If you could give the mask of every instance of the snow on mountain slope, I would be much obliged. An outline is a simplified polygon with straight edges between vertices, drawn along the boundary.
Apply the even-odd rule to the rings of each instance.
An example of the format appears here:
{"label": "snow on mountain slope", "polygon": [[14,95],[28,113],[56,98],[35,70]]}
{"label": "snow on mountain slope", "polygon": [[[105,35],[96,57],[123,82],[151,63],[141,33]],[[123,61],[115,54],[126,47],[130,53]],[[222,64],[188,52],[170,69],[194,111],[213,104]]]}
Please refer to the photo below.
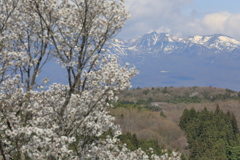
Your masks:
{"label": "snow on mountain slope", "polygon": [[231,37],[222,34],[206,35],[193,35],[184,37],[180,37],[166,33],[162,33],[152,32],[130,40],[126,41],[119,39],[112,42],[113,47],[109,50],[114,54],[119,55],[119,62],[123,65],[127,62],[135,66],[141,72],[132,79],[132,85],[135,87],[171,86],[211,86],[227,88],[240,91],[240,42]]}
{"label": "snow on mountain slope", "polygon": [[228,36],[219,34],[211,35],[204,36],[196,35],[185,37],[179,37],[172,35],[168,33],[161,33],[153,32],[144,35],[140,37],[126,41],[120,40],[115,40],[113,43],[112,53],[120,55],[133,54],[162,54],[160,53],[167,54],[178,54],[185,53],[183,54],[194,53],[198,54],[219,53],[234,53],[240,51],[240,42]]}

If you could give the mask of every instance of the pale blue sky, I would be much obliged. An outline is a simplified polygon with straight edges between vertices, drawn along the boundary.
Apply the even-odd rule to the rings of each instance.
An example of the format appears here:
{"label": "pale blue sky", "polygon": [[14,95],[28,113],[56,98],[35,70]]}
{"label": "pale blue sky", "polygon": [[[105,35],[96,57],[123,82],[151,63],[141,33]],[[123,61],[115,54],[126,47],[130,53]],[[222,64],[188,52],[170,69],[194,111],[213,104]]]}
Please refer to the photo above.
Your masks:
{"label": "pale blue sky", "polygon": [[193,3],[193,7],[196,9],[211,12],[215,12],[228,11],[232,13],[239,13],[240,11],[240,0],[195,0]]}
{"label": "pale blue sky", "polygon": [[240,0],[125,0],[126,7],[131,14],[131,18],[127,21],[124,27],[117,37],[125,39],[135,38],[151,31],[166,32],[176,35],[182,36],[199,34],[198,35],[220,34],[224,34],[232,37],[240,41]]}
{"label": "pale blue sky", "polygon": [[227,11],[231,13],[240,13],[240,0],[195,0],[191,2],[193,3],[188,3],[184,5],[183,4],[182,11],[184,12],[188,14],[188,15],[191,14],[192,10],[198,11],[202,16],[205,14]]}

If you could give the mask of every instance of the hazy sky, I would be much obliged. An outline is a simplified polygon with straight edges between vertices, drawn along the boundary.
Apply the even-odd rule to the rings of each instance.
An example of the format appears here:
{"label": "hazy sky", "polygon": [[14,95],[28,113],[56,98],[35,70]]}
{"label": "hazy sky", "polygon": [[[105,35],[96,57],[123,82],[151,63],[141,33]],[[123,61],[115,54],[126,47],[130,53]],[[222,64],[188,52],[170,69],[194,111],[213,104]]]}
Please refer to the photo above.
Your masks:
{"label": "hazy sky", "polygon": [[224,34],[232,37],[240,41],[240,0],[125,0],[125,4],[127,8],[131,15],[131,17],[126,23],[124,27],[117,37],[119,38],[128,39],[135,38],[152,31],[163,32],[172,33],[170,34],[181,36],[198,34],[199,35],[220,34]]}

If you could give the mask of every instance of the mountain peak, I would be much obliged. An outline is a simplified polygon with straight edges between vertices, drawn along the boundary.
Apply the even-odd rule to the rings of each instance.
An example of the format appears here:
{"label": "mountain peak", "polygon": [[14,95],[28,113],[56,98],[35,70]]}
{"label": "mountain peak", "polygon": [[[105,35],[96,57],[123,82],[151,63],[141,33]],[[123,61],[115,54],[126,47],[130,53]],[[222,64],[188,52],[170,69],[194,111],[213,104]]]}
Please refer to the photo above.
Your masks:
{"label": "mountain peak", "polygon": [[159,34],[155,31],[151,32],[148,33],[152,35],[155,34]]}
{"label": "mountain peak", "polygon": [[153,31],[142,36],[134,39],[132,39],[126,42],[120,41],[118,47],[118,51],[121,47],[121,52],[125,52],[123,53],[126,54],[134,52],[136,54],[145,53],[156,53],[154,54],[163,53],[167,54],[174,53],[185,53],[183,54],[191,53],[204,54],[216,52],[217,53],[227,53],[236,52],[236,50],[240,50],[240,42],[226,35],[221,34],[205,35],[194,35],[182,37],[175,36],[169,33],[160,33]]}

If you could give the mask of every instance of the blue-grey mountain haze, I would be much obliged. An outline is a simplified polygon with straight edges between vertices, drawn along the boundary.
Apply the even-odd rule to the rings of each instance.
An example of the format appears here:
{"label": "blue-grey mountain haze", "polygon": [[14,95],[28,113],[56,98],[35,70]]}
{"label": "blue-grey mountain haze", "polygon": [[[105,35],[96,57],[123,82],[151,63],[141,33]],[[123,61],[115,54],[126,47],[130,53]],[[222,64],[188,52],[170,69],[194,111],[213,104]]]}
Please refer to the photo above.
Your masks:
{"label": "blue-grey mountain haze", "polygon": [[[225,88],[240,91],[240,42],[228,36],[222,35],[189,36],[185,37],[177,37],[172,34],[152,32],[137,38],[126,41],[119,39],[112,42],[113,48],[110,49],[112,54],[117,54],[119,57],[119,63],[124,66],[126,62],[136,66],[140,73],[132,79],[132,83],[133,87],[142,87],[173,86],[175,87],[184,86],[188,87],[193,86],[208,86]],[[50,77],[51,82],[63,83],[67,83],[66,72],[59,64],[53,63],[48,64],[42,72],[41,78]]]}

